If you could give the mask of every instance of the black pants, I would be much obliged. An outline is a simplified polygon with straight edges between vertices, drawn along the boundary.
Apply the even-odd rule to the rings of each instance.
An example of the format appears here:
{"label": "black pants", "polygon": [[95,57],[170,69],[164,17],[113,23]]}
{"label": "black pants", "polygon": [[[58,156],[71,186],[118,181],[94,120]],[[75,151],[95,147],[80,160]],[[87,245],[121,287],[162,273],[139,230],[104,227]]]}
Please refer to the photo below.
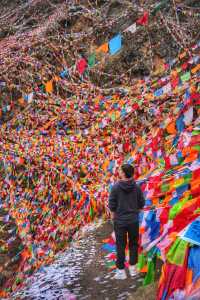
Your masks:
{"label": "black pants", "polygon": [[129,264],[134,266],[137,262],[138,258],[138,249],[139,229],[139,224],[140,223],[136,222],[130,224],[124,225],[117,224],[115,221],[114,225],[114,229],[116,238],[116,242],[117,258],[116,265],[118,269],[124,269],[125,265],[125,251],[127,243],[127,237],[128,235],[129,245]]}

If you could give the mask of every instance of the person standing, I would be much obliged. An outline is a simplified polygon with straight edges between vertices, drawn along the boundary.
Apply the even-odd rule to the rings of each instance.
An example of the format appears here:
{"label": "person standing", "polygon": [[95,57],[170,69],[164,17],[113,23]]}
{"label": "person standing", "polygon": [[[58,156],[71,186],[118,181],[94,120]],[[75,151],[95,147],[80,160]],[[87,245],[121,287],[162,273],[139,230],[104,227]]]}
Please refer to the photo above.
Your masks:
{"label": "person standing", "polygon": [[123,164],[119,171],[119,175],[120,179],[112,188],[109,197],[109,207],[114,224],[114,229],[116,241],[117,258],[116,263],[117,270],[115,275],[115,279],[125,279],[127,278],[125,270],[125,251],[127,243],[127,237],[128,235],[129,247],[129,272],[131,276],[137,275],[137,271],[136,266],[138,258],[138,250],[139,228],[139,214],[140,210],[144,207],[145,201],[143,194],[141,190],[136,184],[133,178],[134,173],[134,169],[132,165],[128,164]]}

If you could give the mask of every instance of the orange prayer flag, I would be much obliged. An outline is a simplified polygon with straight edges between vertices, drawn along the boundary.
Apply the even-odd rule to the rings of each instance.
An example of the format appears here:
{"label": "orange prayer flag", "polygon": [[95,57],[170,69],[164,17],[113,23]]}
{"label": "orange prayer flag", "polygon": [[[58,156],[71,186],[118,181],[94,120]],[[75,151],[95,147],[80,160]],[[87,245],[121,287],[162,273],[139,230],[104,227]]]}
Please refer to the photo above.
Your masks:
{"label": "orange prayer flag", "polygon": [[105,43],[102,45],[97,49],[96,50],[97,53],[102,52],[107,53],[109,50],[108,43]]}
{"label": "orange prayer flag", "polygon": [[191,190],[194,190],[200,186],[200,178],[199,178],[195,180],[193,180],[190,182],[191,188]]}
{"label": "orange prayer flag", "polygon": [[102,166],[102,168],[105,172],[109,164],[109,160],[105,160],[105,161]]}
{"label": "orange prayer flag", "polygon": [[140,148],[142,146],[143,142],[142,138],[140,137],[138,137],[136,141],[137,144]]}
{"label": "orange prayer flag", "polygon": [[175,121],[170,122],[167,126],[166,129],[169,134],[176,134],[177,130],[176,132],[176,125]]}
{"label": "orange prayer flag", "polygon": [[139,230],[140,235],[141,234],[145,233],[145,228],[144,227],[140,227]]}
{"label": "orange prayer flag", "polygon": [[147,273],[148,270],[147,265],[143,267],[140,271],[142,273]]}
{"label": "orange prayer flag", "polygon": [[192,69],[191,70],[192,75],[193,74],[197,73],[200,69],[200,64],[199,64],[196,66]]}
{"label": "orange prayer flag", "polygon": [[8,295],[8,293],[4,292],[6,291],[0,290],[0,297],[6,298]]}
{"label": "orange prayer flag", "polygon": [[157,205],[159,201],[159,198],[152,198],[152,201],[153,205]]}
{"label": "orange prayer flag", "polygon": [[176,78],[178,76],[178,72],[176,70],[172,70],[170,75],[171,75],[172,78]]}
{"label": "orange prayer flag", "polygon": [[191,152],[190,155],[185,158],[184,163],[187,163],[192,162],[196,160],[198,156],[198,152]]}
{"label": "orange prayer flag", "polygon": [[187,52],[185,51],[181,53],[180,52],[179,59],[183,59],[187,54]]}
{"label": "orange prayer flag", "polygon": [[145,97],[147,100],[151,100],[150,101],[154,99],[154,97],[153,93],[149,93],[148,94],[147,93]]}
{"label": "orange prayer flag", "polygon": [[24,98],[19,98],[18,101],[18,103],[22,106],[26,105],[25,104]]}
{"label": "orange prayer flag", "polygon": [[173,232],[169,234],[169,238],[171,242],[176,240],[178,232],[177,234],[177,232]]}
{"label": "orange prayer flag", "polygon": [[[164,201],[162,203],[163,205],[167,205],[171,199],[171,194],[166,196],[165,195]],[[172,188],[173,188],[173,187],[172,186]]]}
{"label": "orange prayer flag", "polygon": [[58,76],[54,76],[53,80],[54,79],[57,83],[59,81],[59,77]]}
{"label": "orange prayer flag", "polygon": [[53,90],[53,84],[52,80],[51,80],[47,82],[45,88],[46,86],[46,91],[47,93],[51,93]]}
{"label": "orange prayer flag", "polygon": [[182,154],[184,158],[187,154],[188,154],[192,152],[191,147],[185,147],[182,149]]}
{"label": "orange prayer flag", "polygon": [[23,250],[23,252],[21,254],[22,257],[25,261],[25,259],[30,257],[30,251],[27,249]]}

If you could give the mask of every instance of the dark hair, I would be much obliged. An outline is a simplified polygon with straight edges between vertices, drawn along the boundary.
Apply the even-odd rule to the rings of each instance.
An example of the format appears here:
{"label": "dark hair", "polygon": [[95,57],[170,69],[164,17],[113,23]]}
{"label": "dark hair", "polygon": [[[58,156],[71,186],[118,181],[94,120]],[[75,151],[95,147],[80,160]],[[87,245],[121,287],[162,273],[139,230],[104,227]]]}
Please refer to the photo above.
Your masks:
{"label": "dark hair", "polygon": [[134,173],[134,169],[132,165],[128,164],[123,164],[121,167],[122,170],[127,178],[131,178],[132,177]]}

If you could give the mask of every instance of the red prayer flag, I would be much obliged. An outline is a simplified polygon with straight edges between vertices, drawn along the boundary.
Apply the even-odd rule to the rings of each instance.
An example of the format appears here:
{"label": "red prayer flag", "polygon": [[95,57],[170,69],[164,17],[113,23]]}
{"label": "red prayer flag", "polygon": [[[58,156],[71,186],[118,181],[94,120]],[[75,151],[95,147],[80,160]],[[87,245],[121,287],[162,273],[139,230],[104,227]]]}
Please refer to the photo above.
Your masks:
{"label": "red prayer flag", "polygon": [[175,89],[176,87],[179,83],[179,77],[177,77],[171,81],[172,88]]}
{"label": "red prayer flag", "polygon": [[77,68],[78,72],[82,75],[84,72],[87,66],[87,61],[83,58],[79,60],[77,64]]}
{"label": "red prayer flag", "polygon": [[145,26],[148,24],[148,20],[149,16],[148,12],[144,12],[143,16],[139,18],[136,22],[137,24]]}

